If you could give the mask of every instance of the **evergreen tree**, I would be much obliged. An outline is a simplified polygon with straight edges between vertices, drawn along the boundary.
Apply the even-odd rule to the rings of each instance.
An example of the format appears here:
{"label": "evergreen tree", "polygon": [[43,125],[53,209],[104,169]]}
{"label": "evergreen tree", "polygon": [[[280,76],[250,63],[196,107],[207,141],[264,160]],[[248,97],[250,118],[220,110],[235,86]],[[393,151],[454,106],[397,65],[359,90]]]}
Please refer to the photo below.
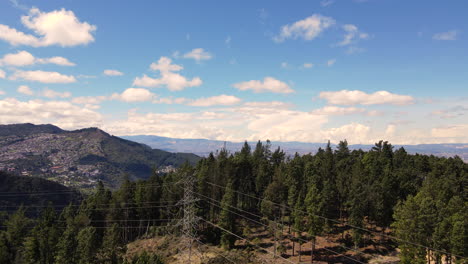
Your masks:
{"label": "evergreen tree", "polygon": [[121,259],[121,255],[124,249],[122,246],[122,242],[121,233],[118,225],[114,223],[114,224],[107,228],[104,236],[103,245],[101,249],[101,253],[104,259],[104,263],[114,264],[118,264]]}
{"label": "evergreen tree", "polygon": [[11,248],[11,252],[13,253],[12,259],[16,259],[20,255],[18,254],[22,247],[25,239],[27,235],[31,224],[31,220],[25,216],[26,209],[22,205],[15,213],[11,215],[7,221],[5,221],[6,229],[6,234],[8,238],[9,244]]}
{"label": "evergreen tree", "polygon": [[[231,207],[235,207],[236,205],[235,196],[231,181],[227,183],[225,190],[225,193],[221,202],[222,211],[221,211],[219,225],[223,228],[231,232],[235,233],[235,216],[231,213],[232,209]],[[229,249],[233,247],[236,239],[233,235],[223,231],[221,237],[221,244],[224,248]]]}
{"label": "evergreen tree", "polygon": [[78,259],[79,259],[78,264],[88,264],[95,263],[95,255],[97,251],[99,244],[98,238],[98,234],[95,227],[87,227],[82,229],[78,232],[77,239],[77,246],[76,250]]}
{"label": "evergreen tree", "polygon": [[0,263],[4,263],[7,264],[11,263],[12,259],[12,254],[8,238],[6,232],[2,231],[0,231]]}

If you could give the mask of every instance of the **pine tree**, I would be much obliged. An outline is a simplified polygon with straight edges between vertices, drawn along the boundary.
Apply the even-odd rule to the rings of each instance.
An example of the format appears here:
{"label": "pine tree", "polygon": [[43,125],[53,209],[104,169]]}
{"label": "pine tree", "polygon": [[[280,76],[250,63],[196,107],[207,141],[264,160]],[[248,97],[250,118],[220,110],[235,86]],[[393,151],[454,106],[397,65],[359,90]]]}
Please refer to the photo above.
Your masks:
{"label": "pine tree", "polygon": [[0,263],[4,263],[6,264],[11,263],[12,259],[12,254],[7,234],[3,231],[0,231]]}
{"label": "pine tree", "polygon": [[50,264],[54,263],[57,249],[57,244],[59,240],[60,234],[56,220],[57,220],[57,216],[54,209],[50,205],[43,210],[41,214],[38,222],[32,231],[30,236],[26,238],[26,240],[24,243],[24,258],[27,263],[33,263]]}
{"label": "pine tree", "polygon": [[[231,182],[228,182],[225,189],[225,193],[221,202],[221,206],[222,208],[220,216],[220,220],[219,225],[223,228],[235,234],[235,218],[231,211],[232,211],[232,207],[236,206],[234,191]],[[224,248],[229,249],[233,247],[236,239],[233,235],[223,231],[221,238],[221,244]]]}
{"label": "pine tree", "polygon": [[123,252],[121,233],[118,225],[114,223],[114,224],[107,228],[104,236],[103,245],[101,249],[104,260],[105,263],[116,264],[120,263],[121,255]]}
{"label": "pine tree", "polygon": [[24,241],[28,234],[29,228],[31,224],[31,220],[25,216],[26,209],[22,205],[15,213],[11,215],[5,223],[6,227],[6,235],[8,236],[8,240],[11,248],[11,252],[13,253],[12,259],[16,258],[23,245]]}
{"label": "pine tree", "polygon": [[95,255],[99,246],[98,235],[95,227],[87,227],[82,229],[78,232],[77,239],[77,246],[76,250],[78,259],[79,259],[78,264],[90,264],[95,263]]}

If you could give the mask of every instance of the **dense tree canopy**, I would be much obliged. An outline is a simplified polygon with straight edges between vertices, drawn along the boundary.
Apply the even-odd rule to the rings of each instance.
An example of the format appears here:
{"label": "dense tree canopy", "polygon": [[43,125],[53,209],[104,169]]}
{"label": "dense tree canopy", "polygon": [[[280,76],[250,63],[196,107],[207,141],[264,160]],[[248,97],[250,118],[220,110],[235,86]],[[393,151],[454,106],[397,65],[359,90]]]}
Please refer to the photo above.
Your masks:
{"label": "dense tree canopy", "polygon": [[[127,243],[140,237],[152,234],[155,229],[169,229],[181,216],[180,206],[176,203],[184,196],[180,180],[188,173],[192,173],[198,178],[194,191],[198,216],[236,234],[242,234],[239,226],[244,215],[266,223],[270,221],[286,223],[293,232],[307,233],[311,240],[330,232],[342,232],[344,239],[356,247],[365,246],[378,239],[382,242],[389,238],[373,236],[374,232],[398,237],[395,241],[401,250],[402,263],[425,263],[427,259],[460,261],[460,256],[468,256],[468,165],[459,158],[444,158],[422,155],[410,155],[402,148],[396,150],[386,141],[379,141],[370,151],[350,150],[346,141],[340,142],[334,151],[330,144],[313,154],[287,156],[281,149],[272,150],[269,140],[264,144],[259,141],[253,150],[246,142],[239,152],[231,153],[223,149],[204,158],[194,167],[187,165],[175,172],[164,175],[154,175],[147,180],[134,182],[125,177],[119,189],[112,191],[99,182],[94,193],[86,197],[78,206],[71,204],[62,210],[53,204],[44,208],[38,218],[28,219],[26,212],[31,208],[21,207],[3,221],[0,233],[0,263],[7,263],[141,263],[149,263],[154,258],[155,263],[162,263],[162,259],[145,253],[130,260],[122,258]],[[227,249],[234,247],[236,237],[206,225],[200,225],[200,236],[212,243],[222,245]],[[233,208],[239,209],[233,214]]]}

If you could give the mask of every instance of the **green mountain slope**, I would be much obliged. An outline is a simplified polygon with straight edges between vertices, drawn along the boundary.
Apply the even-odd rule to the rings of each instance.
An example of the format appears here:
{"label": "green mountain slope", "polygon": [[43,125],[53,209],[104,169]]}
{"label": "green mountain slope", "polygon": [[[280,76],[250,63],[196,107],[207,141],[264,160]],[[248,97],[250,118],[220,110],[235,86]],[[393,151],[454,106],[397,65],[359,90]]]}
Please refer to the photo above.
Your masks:
{"label": "green mountain slope", "polygon": [[143,179],[149,177],[155,168],[171,168],[180,166],[187,161],[192,164],[198,161],[199,157],[193,154],[183,153],[172,153],[151,148],[145,145],[116,137],[96,128],[90,128],[72,131],[64,131],[57,127],[50,125],[16,124],[18,125],[0,125],[0,170],[8,171],[27,176],[37,176],[59,182],[67,186],[75,186],[81,188],[94,186],[98,180],[103,180],[108,186],[117,186],[125,174],[132,179]]}
{"label": "green mountain slope", "polygon": [[61,206],[67,205],[70,203],[77,203],[82,199],[82,195],[80,193],[58,183],[35,177],[31,177],[19,176],[0,171],[0,211],[8,213],[15,211],[21,205],[26,206],[28,215],[36,215],[44,206],[48,206],[50,202],[54,207],[61,210]]}

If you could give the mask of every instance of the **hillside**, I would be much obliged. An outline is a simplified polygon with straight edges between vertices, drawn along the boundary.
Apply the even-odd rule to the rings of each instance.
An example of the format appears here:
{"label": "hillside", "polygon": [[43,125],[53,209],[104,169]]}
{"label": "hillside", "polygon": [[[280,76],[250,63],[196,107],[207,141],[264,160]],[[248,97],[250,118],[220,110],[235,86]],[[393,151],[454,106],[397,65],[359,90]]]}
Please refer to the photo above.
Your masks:
{"label": "hillside", "polygon": [[[206,156],[210,153],[221,149],[226,143],[226,148],[232,152],[239,151],[245,142],[236,142],[202,139],[184,139],[172,138],[148,135],[136,135],[134,136],[122,136],[122,138],[145,144],[151,147],[173,152],[187,152],[202,156]],[[464,161],[468,161],[468,143],[466,144],[430,144],[408,145],[395,145],[396,149],[403,146],[408,153],[415,154],[433,155],[441,157],[452,157],[457,156],[461,157]],[[273,150],[280,146],[287,154],[294,155],[296,152],[300,154],[316,153],[319,147],[324,148],[326,143],[289,142],[288,142],[271,141]],[[353,145],[349,145],[349,149],[356,150],[360,149],[365,150],[370,150],[374,145],[357,144]],[[249,142],[250,145],[255,145],[257,142]],[[333,144],[331,146],[337,146]]]}
{"label": "hillside", "polygon": [[58,183],[44,179],[33,177],[29,177],[13,175],[0,171],[0,211],[11,213],[17,208],[22,205],[28,208],[27,214],[33,215],[39,212],[43,206],[47,206],[50,202],[57,208],[59,209],[70,203],[76,203],[82,198],[80,193]]}
{"label": "hillside", "polygon": [[116,137],[96,128],[90,128],[72,131],[66,131],[52,125],[15,124],[17,125],[0,125],[0,169],[25,176],[37,176],[59,182],[67,186],[74,186],[82,188],[94,186],[97,181],[101,180],[111,186],[117,186],[124,175],[128,175],[131,179],[142,179],[147,178],[151,175],[153,168],[168,169],[179,166],[187,161],[193,164],[200,158],[194,154],[182,153],[172,153],[165,151],[151,148],[145,145]]}

